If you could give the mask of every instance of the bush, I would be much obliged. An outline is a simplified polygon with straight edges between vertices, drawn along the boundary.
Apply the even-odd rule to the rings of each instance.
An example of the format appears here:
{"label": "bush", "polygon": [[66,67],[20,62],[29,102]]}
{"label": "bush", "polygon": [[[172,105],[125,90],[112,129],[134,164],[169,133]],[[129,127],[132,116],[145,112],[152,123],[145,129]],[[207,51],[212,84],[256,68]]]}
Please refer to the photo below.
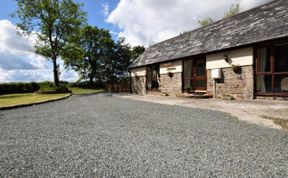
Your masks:
{"label": "bush", "polygon": [[83,82],[69,83],[65,81],[60,81],[60,85],[59,87],[55,87],[53,82],[45,81],[44,82],[40,82],[38,83],[34,82],[26,83],[21,82],[9,83],[0,83],[0,95],[3,94],[7,94],[26,93],[32,93],[36,92],[41,93],[67,93],[72,92],[66,87],[75,87],[89,89],[95,89],[104,88],[104,86],[102,82],[96,82],[96,83],[92,85],[88,82]]}
{"label": "bush", "polygon": [[36,92],[38,93],[49,94],[49,93],[53,94],[60,93],[71,93],[71,92],[65,85],[55,86],[54,85],[52,82],[43,82],[41,83],[40,84],[40,89]]}
{"label": "bush", "polygon": [[34,82],[26,83],[19,82],[15,82],[13,83],[4,83],[0,84],[0,94],[8,94],[25,93],[32,93],[38,90],[39,90],[40,87],[39,84],[38,84]]}

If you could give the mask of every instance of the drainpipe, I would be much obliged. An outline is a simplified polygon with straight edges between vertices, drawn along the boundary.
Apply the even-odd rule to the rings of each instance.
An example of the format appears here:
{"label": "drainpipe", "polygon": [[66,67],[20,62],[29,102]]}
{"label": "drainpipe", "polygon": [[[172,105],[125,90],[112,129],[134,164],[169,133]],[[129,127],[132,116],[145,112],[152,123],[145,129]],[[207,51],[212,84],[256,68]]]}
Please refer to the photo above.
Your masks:
{"label": "drainpipe", "polygon": [[216,79],[214,77],[213,82],[213,98],[216,98]]}
{"label": "drainpipe", "polygon": [[130,88],[129,91],[130,89],[130,94],[132,94],[132,81],[131,70],[129,70],[130,82]]}

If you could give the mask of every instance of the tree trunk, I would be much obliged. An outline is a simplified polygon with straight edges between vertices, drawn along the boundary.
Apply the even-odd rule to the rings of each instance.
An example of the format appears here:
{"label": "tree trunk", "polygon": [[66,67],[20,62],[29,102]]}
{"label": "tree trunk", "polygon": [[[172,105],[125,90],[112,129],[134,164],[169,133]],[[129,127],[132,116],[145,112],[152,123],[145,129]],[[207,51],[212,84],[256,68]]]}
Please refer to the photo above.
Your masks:
{"label": "tree trunk", "polygon": [[89,82],[91,86],[94,86],[95,84],[94,80],[95,78],[96,73],[94,61],[90,59],[89,58],[89,62],[91,69],[91,73],[89,75]]}
{"label": "tree trunk", "polygon": [[92,86],[94,83],[93,78],[94,80],[94,78],[93,74],[90,74],[89,79],[89,84]]}
{"label": "tree trunk", "polygon": [[57,59],[56,57],[53,57],[52,61],[53,63],[53,69],[54,83],[55,86],[59,86],[59,81],[58,70],[57,61],[56,63]]}

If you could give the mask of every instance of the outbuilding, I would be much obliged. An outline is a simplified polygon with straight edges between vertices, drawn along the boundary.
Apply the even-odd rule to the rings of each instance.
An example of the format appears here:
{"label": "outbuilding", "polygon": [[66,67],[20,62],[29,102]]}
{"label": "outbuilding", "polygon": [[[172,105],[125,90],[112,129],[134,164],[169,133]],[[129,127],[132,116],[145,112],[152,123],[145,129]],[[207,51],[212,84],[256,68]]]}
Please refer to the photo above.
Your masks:
{"label": "outbuilding", "polygon": [[288,1],[284,0],[276,0],[269,3],[241,13],[233,17],[221,20],[205,27],[200,28],[150,46],[130,67],[132,93],[144,95],[150,92],[159,92],[171,95],[191,94],[200,93],[218,98],[222,98],[226,96],[230,96],[236,99],[248,99],[272,97],[273,98],[284,98],[288,97]]}

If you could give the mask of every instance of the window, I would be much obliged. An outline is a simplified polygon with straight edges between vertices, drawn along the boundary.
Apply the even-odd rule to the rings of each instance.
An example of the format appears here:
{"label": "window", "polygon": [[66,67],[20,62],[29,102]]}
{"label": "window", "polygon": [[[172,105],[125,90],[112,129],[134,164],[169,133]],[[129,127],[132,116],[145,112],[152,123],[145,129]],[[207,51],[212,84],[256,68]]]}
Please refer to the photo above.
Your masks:
{"label": "window", "polygon": [[258,55],[259,59],[258,66],[259,72],[270,72],[271,70],[271,62],[270,53],[270,49],[265,47],[266,48],[260,48],[258,51]]}
{"label": "window", "polygon": [[275,48],[274,61],[275,59],[274,65],[275,65],[274,69],[275,67],[275,72],[288,72],[288,45],[282,45],[280,46],[276,46]]}
{"label": "window", "polygon": [[277,93],[288,93],[288,74],[283,74],[285,75],[279,74],[281,75],[274,75],[274,92]]}
{"label": "window", "polygon": [[260,93],[272,93],[272,76],[270,75],[258,75],[256,81],[257,79],[257,92]]}
{"label": "window", "polygon": [[283,45],[277,45],[266,47],[261,47],[257,49],[256,58],[256,89],[257,95],[288,95],[288,43]]}

